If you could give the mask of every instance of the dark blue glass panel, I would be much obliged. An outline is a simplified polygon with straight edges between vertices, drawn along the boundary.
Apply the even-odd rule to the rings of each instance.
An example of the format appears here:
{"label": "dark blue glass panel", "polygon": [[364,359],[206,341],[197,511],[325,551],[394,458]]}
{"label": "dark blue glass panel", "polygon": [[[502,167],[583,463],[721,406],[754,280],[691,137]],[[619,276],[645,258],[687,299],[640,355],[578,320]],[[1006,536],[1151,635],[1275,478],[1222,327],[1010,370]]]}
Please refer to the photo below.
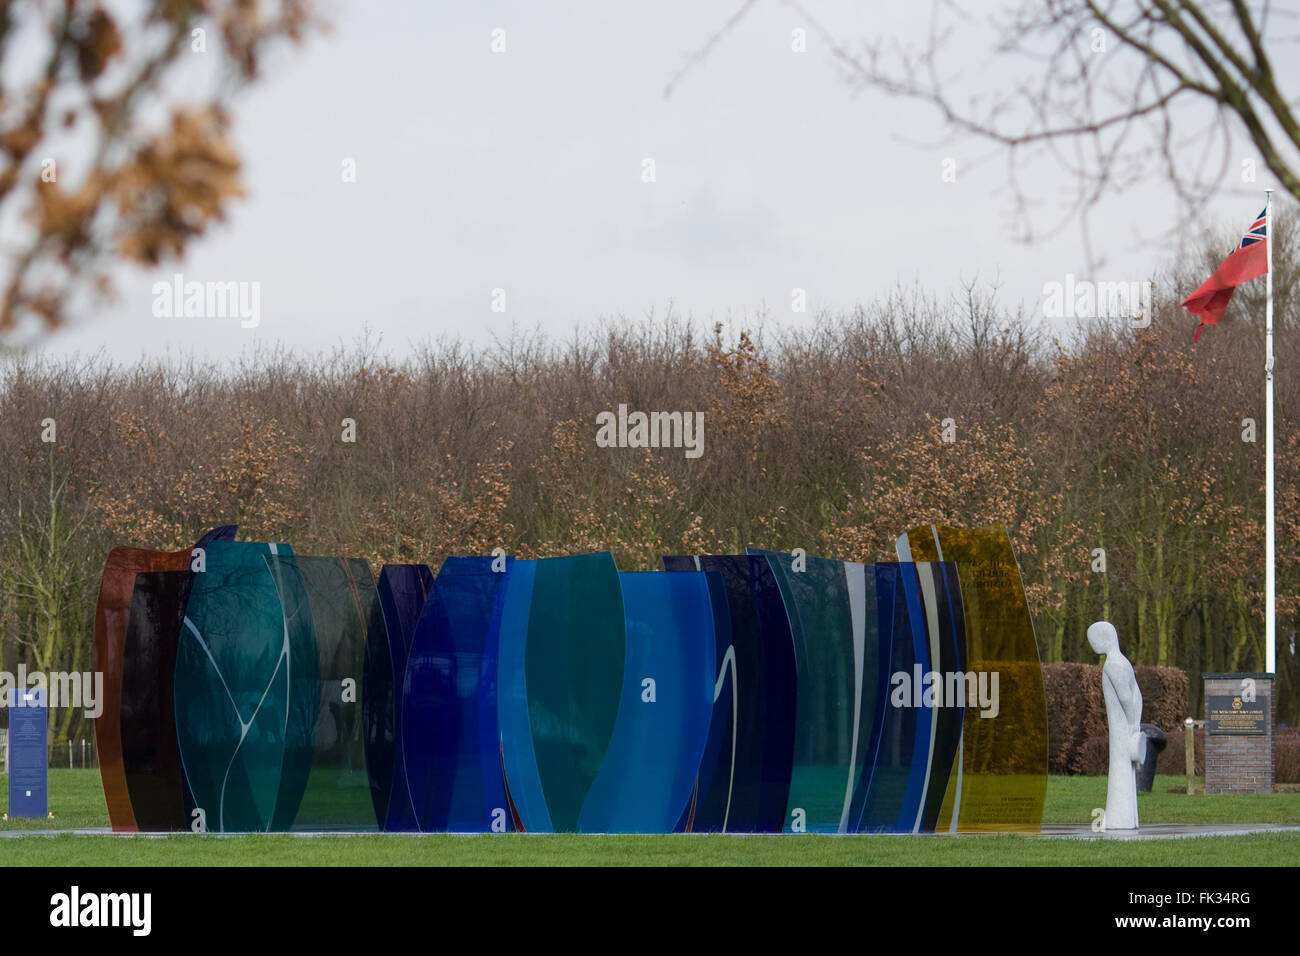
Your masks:
{"label": "dark blue glass panel", "polygon": [[[911,707],[915,713],[915,726],[908,780],[899,826],[900,832],[917,832],[921,821],[926,783],[929,773],[929,760],[935,711],[925,700],[925,674],[932,670],[930,641],[917,566],[913,563],[903,563],[900,571],[913,645],[913,663],[907,686],[911,691]],[[903,690],[903,684],[891,685],[891,706],[895,701],[894,692]],[[891,676],[891,681],[898,681],[896,674]]]}
{"label": "dark blue glass panel", "polygon": [[[733,631],[726,584],[722,574],[716,571],[703,571],[708,586],[713,620],[715,657],[713,672],[716,676],[713,688],[713,706],[705,749],[690,800],[674,828],[675,832],[721,832],[727,824],[735,778],[739,700],[736,690],[736,652],[733,646]],[[665,563],[678,560],[665,556]],[[691,570],[685,567],[674,570]]]}
{"label": "dark blue glass panel", "polygon": [[964,686],[956,682],[965,671],[965,635],[957,568],[953,562],[919,562],[915,564],[920,581],[928,625],[931,661],[936,664],[939,678],[945,682],[944,693],[934,714],[930,766],[919,832],[934,832],[939,821],[951,778],[955,771],[961,741],[966,698],[951,691]]}
{"label": "dark blue glass panel", "polygon": [[918,828],[929,767],[931,708],[923,706],[923,676],[931,669],[928,634],[915,564],[900,563],[892,580],[877,574],[878,616],[882,646],[889,631],[890,660],[887,671],[889,679],[882,731],[860,828],[867,832],[914,832]]}
{"label": "dark blue glass panel", "polygon": [[[874,590],[874,619],[868,619],[874,630],[876,644],[865,647],[862,709],[865,745],[861,753],[862,771],[856,780],[846,829],[850,832],[860,832],[866,828],[866,810],[875,772],[880,763],[880,755],[889,704],[889,697],[896,597],[901,591],[899,564],[868,565],[870,576],[866,585]],[[875,785],[884,787],[889,784],[887,767],[882,767],[882,777]]]}
{"label": "dark blue glass panel", "polygon": [[421,831],[487,832],[513,829],[507,802],[499,748],[496,687],[497,652],[494,619],[501,587],[513,561],[505,558],[500,571],[492,570],[496,559],[489,557],[449,557],[443,564],[418,623],[408,661],[403,692],[403,735],[406,770]]}
{"label": "dark blue glass panel", "polygon": [[703,573],[672,574],[637,572],[619,574],[626,625],[626,659],[617,718],[602,765],[584,801],[578,824],[580,832],[671,832],[690,800],[705,748],[713,703],[715,658],[713,617],[708,582]]}
{"label": "dark blue glass panel", "polygon": [[406,664],[417,621],[432,588],[433,576],[427,564],[390,564],[383,567],[377,582],[377,597],[367,634],[365,662],[366,679],[363,696],[367,767],[376,815],[386,831],[416,831],[418,827],[404,766],[400,690],[404,683]]}
{"label": "dark blue glass panel", "polygon": [[[703,769],[691,827],[696,831],[779,832],[784,823],[792,766],[796,688],[793,642],[783,600],[767,559],[760,555],[718,555],[693,557],[664,556],[666,570],[706,570],[720,574],[726,595],[731,639],[716,641],[715,706],[706,753],[717,754],[717,759],[701,764],[713,767],[711,774]],[[724,736],[734,713],[734,734]]]}

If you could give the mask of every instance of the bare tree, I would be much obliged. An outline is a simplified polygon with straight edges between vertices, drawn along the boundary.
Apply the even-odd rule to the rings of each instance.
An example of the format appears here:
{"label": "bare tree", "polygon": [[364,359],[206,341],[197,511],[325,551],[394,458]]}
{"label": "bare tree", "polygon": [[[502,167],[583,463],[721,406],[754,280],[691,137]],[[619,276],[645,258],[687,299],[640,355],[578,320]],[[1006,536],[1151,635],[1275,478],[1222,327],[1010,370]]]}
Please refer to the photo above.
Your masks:
{"label": "bare tree", "polygon": [[[1300,131],[1296,100],[1280,90],[1275,64],[1292,60],[1298,36],[1285,32],[1300,16],[1268,0],[1015,0],[990,20],[965,11],[959,0],[933,0],[927,38],[919,46],[878,39],[851,41],[838,37],[796,0],[775,0],[795,12],[821,38],[851,86],[881,90],[932,105],[954,132],[970,134],[1005,147],[1021,239],[1034,235],[1029,213],[1041,194],[1023,186],[1018,176],[1029,161],[1050,157],[1069,170],[1074,187],[1065,212],[1048,231],[1054,231],[1083,216],[1106,194],[1120,192],[1158,171],[1168,178],[1189,211],[1229,184],[1252,183],[1257,161],[1276,176],[1278,186],[1300,200]],[[998,40],[988,61],[971,64],[971,35],[989,29]],[[721,40],[714,34],[671,81],[669,90]],[[723,29],[729,30],[755,6],[746,1]],[[1258,156],[1235,154],[1244,139]]]}

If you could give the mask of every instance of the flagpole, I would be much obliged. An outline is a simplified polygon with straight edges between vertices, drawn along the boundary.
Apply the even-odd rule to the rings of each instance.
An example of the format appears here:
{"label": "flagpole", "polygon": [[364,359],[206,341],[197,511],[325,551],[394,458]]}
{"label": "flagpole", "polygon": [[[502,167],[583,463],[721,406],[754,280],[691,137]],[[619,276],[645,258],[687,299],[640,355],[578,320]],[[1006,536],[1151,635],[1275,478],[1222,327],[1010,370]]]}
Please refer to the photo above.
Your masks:
{"label": "flagpole", "polygon": [[1274,431],[1273,416],[1274,394],[1274,355],[1272,253],[1275,230],[1271,214],[1271,189],[1267,189],[1265,210],[1266,234],[1266,487],[1266,673],[1276,673],[1276,645],[1275,540],[1274,460]]}

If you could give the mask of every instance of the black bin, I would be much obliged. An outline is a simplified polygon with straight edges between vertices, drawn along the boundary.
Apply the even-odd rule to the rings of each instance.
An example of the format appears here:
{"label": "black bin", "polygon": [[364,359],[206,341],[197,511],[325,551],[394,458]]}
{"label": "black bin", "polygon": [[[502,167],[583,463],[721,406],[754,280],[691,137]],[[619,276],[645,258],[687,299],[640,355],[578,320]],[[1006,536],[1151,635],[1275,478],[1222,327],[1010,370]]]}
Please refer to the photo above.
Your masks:
{"label": "black bin", "polygon": [[1158,726],[1148,723],[1143,723],[1139,727],[1147,739],[1145,760],[1137,769],[1137,791],[1142,792],[1152,792],[1157,761],[1160,754],[1165,748],[1167,744],[1166,735]]}

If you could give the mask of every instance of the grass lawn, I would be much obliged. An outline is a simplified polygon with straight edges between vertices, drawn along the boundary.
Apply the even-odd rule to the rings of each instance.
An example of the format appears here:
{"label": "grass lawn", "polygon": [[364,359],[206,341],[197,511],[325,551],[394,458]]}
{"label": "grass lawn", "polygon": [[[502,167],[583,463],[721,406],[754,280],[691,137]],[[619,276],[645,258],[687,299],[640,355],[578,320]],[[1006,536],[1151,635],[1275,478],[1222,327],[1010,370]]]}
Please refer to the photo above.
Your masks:
{"label": "grass lawn", "polygon": [[[89,866],[94,865],[582,865],[1147,865],[1239,865],[1244,857],[1254,865],[1295,865],[1300,859],[1300,832],[1135,842],[1095,842],[1010,835],[897,837],[669,835],[643,836],[532,835],[412,836],[379,835],[304,837],[282,835],[130,837],[63,835],[0,839],[5,865]],[[1212,796],[1167,793],[1167,788],[1183,779],[1158,776],[1154,793],[1140,795],[1139,814],[1146,823],[1300,823],[1300,794]],[[0,829],[68,829],[109,825],[98,771],[50,770],[51,820],[11,820],[0,823]],[[1105,777],[1051,777],[1044,819],[1046,823],[1086,823],[1105,797]],[[0,788],[7,792],[7,780],[0,774]]]}

